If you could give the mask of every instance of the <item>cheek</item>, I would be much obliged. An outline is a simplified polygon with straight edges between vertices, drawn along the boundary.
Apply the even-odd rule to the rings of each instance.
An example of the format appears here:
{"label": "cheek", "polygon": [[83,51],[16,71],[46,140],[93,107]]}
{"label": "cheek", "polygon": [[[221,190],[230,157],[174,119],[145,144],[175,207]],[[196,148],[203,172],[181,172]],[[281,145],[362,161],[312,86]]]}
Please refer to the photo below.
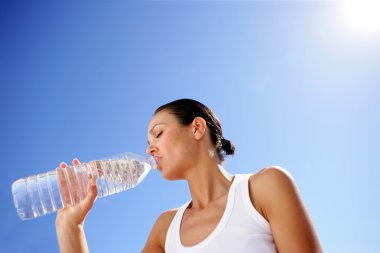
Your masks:
{"label": "cheek", "polygon": [[190,156],[191,158],[192,142],[182,133],[174,133],[169,138],[162,142],[162,146],[166,147],[165,148],[165,152],[166,156],[170,159],[170,163],[175,167],[183,165]]}
{"label": "cheek", "polygon": [[175,135],[173,137],[171,145],[173,153],[174,154],[180,156],[186,156],[191,149],[192,145],[193,144],[191,140],[186,134],[187,133],[182,133],[178,133]]}
{"label": "cheek", "polygon": [[187,160],[189,157],[193,157],[194,146],[195,144],[193,139],[193,135],[190,128],[173,127],[171,128],[167,128],[165,133],[164,133],[163,137],[160,141],[160,145],[159,146],[162,150],[162,155],[170,159],[170,163],[175,163],[178,167],[179,163],[184,162],[183,159]]}
{"label": "cheek", "polygon": [[194,159],[196,155],[196,149],[194,145],[191,141],[178,141],[171,147],[173,147],[172,152],[173,165],[177,167],[185,168],[191,166],[192,163],[194,163]]}
{"label": "cheek", "polygon": [[182,146],[186,144],[187,140],[186,141],[186,137],[182,131],[173,130],[169,130],[166,135],[164,140],[163,138],[161,144],[169,151],[174,154],[177,151],[182,148]]}

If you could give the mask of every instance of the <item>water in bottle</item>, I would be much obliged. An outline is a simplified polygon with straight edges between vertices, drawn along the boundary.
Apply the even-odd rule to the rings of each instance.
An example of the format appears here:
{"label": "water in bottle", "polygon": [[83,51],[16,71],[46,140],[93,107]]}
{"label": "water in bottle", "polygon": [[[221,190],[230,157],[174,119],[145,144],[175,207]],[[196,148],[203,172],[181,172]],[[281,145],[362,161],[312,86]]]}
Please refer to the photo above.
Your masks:
{"label": "water in bottle", "polygon": [[56,211],[66,206],[76,204],[86,197],[87,193],[87,184],[90,177],[96,178],[98,192],[98,197],[104,197],[135,187],[144,179],[151,169],[156,168],[155,160],[152,157],[148,158],[130,153],[126,153],[105,159],[69,166],[65,168],[60,168],[44,173],[17,180],[12,185],[13,200],[18,214],[21,219],[26,220],[38,217],[45,214]]}

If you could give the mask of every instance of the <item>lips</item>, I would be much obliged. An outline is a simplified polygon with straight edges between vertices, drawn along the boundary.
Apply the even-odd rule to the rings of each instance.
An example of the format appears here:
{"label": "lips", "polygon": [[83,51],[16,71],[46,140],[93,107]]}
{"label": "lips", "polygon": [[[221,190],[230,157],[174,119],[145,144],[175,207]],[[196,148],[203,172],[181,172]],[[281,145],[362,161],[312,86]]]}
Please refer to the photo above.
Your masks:
{"label": "lips", "polygon": [[160,168],[161,160],[162,162],[162,157],[160,157],[154,156],[154,158],[156,162],[158,168]]}
{"label": "lips", "polygon": [[154,158],[157,164],[158,163],[160,162],[162,158],[157,156],[154,156]]}

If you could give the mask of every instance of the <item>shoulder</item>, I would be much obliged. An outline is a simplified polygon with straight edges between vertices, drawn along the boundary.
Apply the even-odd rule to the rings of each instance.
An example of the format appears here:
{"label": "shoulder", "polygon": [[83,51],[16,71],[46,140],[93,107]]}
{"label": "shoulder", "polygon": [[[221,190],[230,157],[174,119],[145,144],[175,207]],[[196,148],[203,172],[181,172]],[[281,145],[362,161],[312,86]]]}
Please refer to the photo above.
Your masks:
{"label": "shoulder", "polygon": [[311,221],[296,185],[295,181],[288,171],[279,166],[271,166],[261,170],[261,171],[251,177],[249,181],[250,193],[253,197],[253,201],[254,205],[270,224],[276,246],[279,252],[322,252],[321,246]]}
{"label": "shoulder", "polygon": [[171,209],[164,212],[158,217],[156,223],[159,227],[168,228],[170,225],[176,214],[178,210],[178,208],[173,208],[175,209]]}
{"label": "shoulder", "polygon": [[290,173],[287,170],[280,166],[269,166],[262,169],[257,173],[250,176],[249,180],[249,184],[251,188],[259,188],[258,190],[262,189],[263,188],[267,190],[273,189],[273,187],[277,188],[278,187],[288,187],[294,185],[294,180]]}
{"label": "shoulder", "polygon": [[281,202],[285,199],[281,199],[285,195],[291,195],[295,193],[296,186],[293,178],[287,170],[280,166],[269,166],[262,169],[257,173],[250,176],[249,181],[249,192],[252,203],[257,210],[268,220],[268,211],[271,207],[273,203],[279,201]]}
{"label": "shoulder", "polygon": [[256,174],[251,176],[249,182],[250,194],[251,200],[255,207],[265,218],[270,224],[276,246],[279,252],[322,252],[320,244],[310,218],[304,205],[294,179],[287,170],[279,166],[270,166],[263,169]]}
{"label": "shoulder", "polygon": [[278,183],[291,183],[294,181],[292,176],[291,175],[287,170],[280,166],[269,166],[262,169],[257,173],[252,175],[249,180],[250,185],[252,186],[255,184],[261,185],[265,184],[265,185],[269,183],[270,185]]}
{"label": "shoulder", "polygon": [[164,212],[158,217],[150,233],[143,251],[141,252],[164,252],[166,236],[170,225],[176,214],[178,210],[178,208],[174,208],[176,209],[171,209]]}
{"label": "shoulder", "polygon": [[174,208],[176,209],[171,209],[164,212],[158,217],[153,227],[152,232],[154,231],[160,238],[159,238],[162,245],[164,245],[168,229],[178,210],[178,208]]}

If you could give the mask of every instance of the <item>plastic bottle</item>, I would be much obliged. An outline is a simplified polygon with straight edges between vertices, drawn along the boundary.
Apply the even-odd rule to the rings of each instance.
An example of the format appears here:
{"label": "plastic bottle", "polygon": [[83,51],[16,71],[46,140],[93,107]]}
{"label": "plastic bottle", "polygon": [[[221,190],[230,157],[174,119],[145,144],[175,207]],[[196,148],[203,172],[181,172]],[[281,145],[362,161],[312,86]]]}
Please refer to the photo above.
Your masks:
{"label": "plastic bottle", "polygon": [[157,168],[153,157],[148,158],[131,153],[124,153],[105,159],[92,161],[76,165],[69,166],[65,168],[60,168],[44,173],[17,180],[12,185],[13,200],[19,217],[23,220],[32,219],[58,210],[69,205],[75,205],[85,198],[87,191],[87,183],[90,175],[96,179],[98,190],[98,197],[103,197],[135,187],[144,179],[151,169]]}

